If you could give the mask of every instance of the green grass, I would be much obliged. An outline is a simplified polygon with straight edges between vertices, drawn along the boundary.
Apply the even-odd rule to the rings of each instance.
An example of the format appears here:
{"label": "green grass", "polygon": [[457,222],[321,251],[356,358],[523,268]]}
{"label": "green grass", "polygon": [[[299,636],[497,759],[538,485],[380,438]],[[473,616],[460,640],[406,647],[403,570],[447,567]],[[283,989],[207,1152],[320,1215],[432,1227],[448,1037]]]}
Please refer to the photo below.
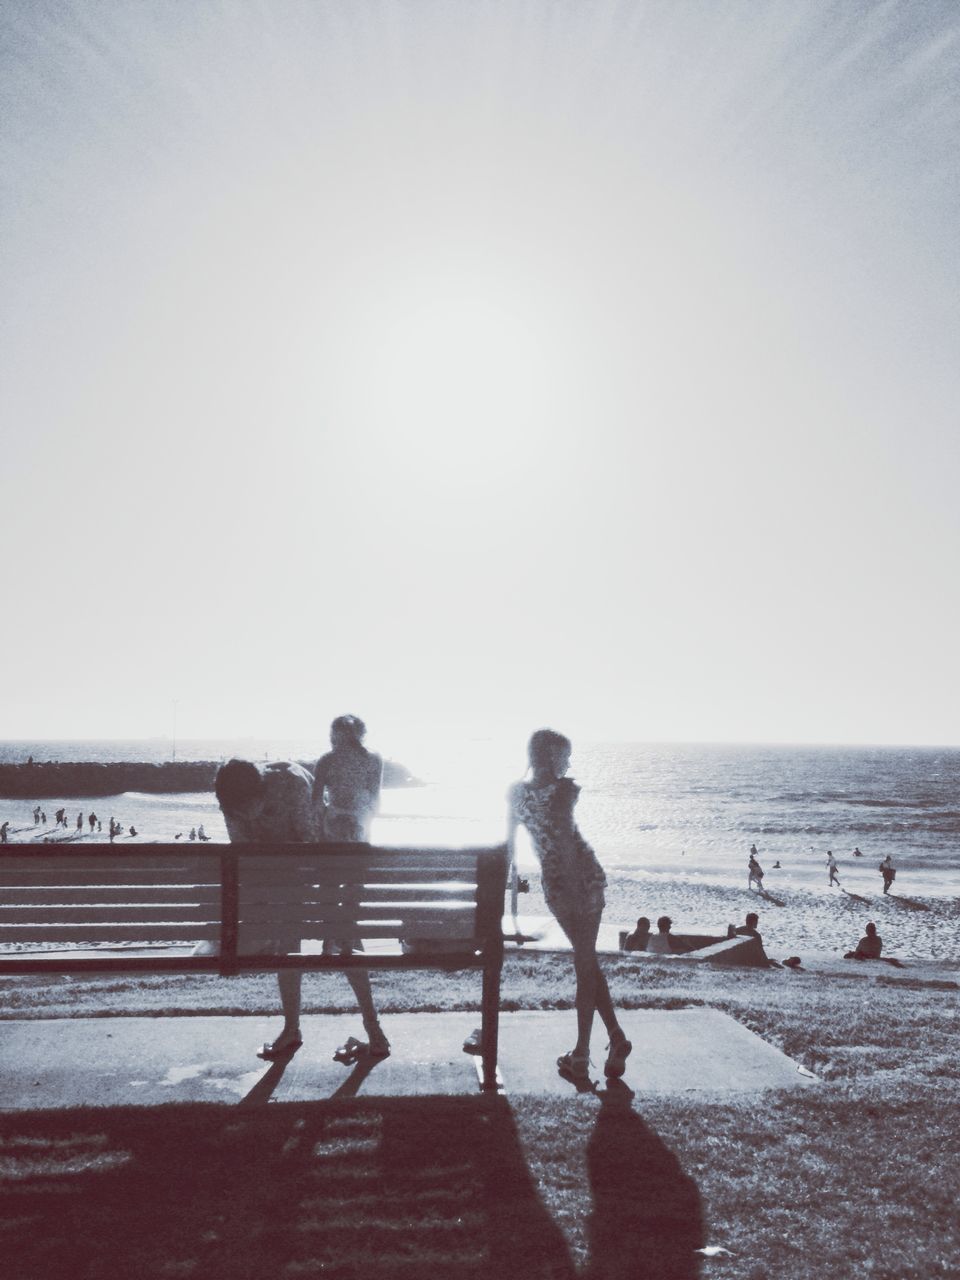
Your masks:
{"label": "green grass", "polygon": [[[723,1009],[820,1075],[821,1083],[798,1093],[766,1093],[720,1101],[611,1094],[505,1102],[485,1099],[335,1099],[312,1105],[274,1103],[256,1110],[202,1106],[0,1114],[0,1239],[7,1275],[40,1278],[331,1276],[394,1280],[409,1276],[478,1277],[713,1277],[743,1280],[923,1280],[960,1274],[960,1164],[955,1117],[958,1102],[957,991],[940,987],[790,973],[644,964],[641,979],[631,961],[614,959],[605,964],[617,1003],[635,1008],[704,1004]],[[171,978],[0,981],[0,1018],[219,1012],[276,1013],[274,979]],[[429,979],[414,971],[374,978],[383,1011],[477,1008],[480,984],[476,973]],[[511,956],[504,972],[504,1008],[570,1008],[573,986],[570,964],[564,956]],[[307,1011],[328,1012],[353,1007],[344,980],[325,976],[304,981]],[[731,1254],[703,1260],[694,1248],[721,1245]]]}

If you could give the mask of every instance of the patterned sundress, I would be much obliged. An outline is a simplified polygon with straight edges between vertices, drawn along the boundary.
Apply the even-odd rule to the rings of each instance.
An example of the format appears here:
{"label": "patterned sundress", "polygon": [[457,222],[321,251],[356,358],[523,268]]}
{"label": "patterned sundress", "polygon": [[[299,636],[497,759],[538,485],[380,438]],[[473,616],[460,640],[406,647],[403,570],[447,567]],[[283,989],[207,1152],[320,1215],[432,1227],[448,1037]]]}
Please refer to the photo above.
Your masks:
{"label": "patterned sundress", "polygon": [[543,891],[548,907],[567,932],[581,921],[599,922],[605,903],[604,890],[607,879],[593,850],[577,829],[573,812],[581,788],[571,779],[564,777],[540,787],[524,780],[513,785],[508,797],[513,817],[527,829],[540,864]]}

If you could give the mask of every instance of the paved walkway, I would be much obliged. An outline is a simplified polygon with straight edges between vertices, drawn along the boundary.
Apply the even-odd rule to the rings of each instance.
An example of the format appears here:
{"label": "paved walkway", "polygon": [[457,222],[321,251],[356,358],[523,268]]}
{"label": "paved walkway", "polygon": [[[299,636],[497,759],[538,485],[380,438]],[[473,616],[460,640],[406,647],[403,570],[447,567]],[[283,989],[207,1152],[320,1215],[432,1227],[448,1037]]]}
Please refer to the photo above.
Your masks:
{"label": "paved walkway", "polygon": [[[363,1031],[356,1015],[310,1015],[303,1019],[305,1044],[287,1063],[269,1064],[254,1056],[259,1044],[279,1032],[280,1019],[249,1016],[6,1020],[0,1024],[0,1072],[3,1080],[2,1109],[9,1111],[84,1106],[155,1105],[171,1101],[261,1105],[269,1100],[300,1101],[356,1094],[375,1096],[469,1095],[478,1091],[477,1059],[463,1052],[462,1043],[478,1023],[477,1013],[459,1013],[386,1015],[383,1022],[394,1048],[390,1058],[346,1067],[332,1060],[334,1048]],[[700,1008],[674,1011],[654,1010],[626,1011],[621,1019],[635,1046],[624,1081],[638,1094],[726,1095],[764,1090],[816,1087],[816,1081],[783,1054],[721,1011]],[[556,1057],[571,1047],[576,1020],[572,1011],[501,1014],[500,1070],[506,1095],[575,1095],[575,1088],[557,1075]],[[597,1080],[602,1084],[605,1041],[600,1028],[593,1038]]]}

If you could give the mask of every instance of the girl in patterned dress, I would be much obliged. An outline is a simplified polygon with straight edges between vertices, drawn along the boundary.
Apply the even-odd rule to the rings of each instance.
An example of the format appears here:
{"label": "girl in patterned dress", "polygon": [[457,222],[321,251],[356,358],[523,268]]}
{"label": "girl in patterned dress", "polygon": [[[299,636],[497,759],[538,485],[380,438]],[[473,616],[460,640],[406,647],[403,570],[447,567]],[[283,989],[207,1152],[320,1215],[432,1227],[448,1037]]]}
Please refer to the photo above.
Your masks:
{"label": "girl in patterned dress", "polygon": [[572,747],[568,738],[549,729],[535,731],[527,747],[531,778],[516,783],[509,792],[508,849],[513,860],[516,828],[522,824],[527,830],[541,867],[542,886],[546,903],[572,944],[576,977],[577,1040],[574,1049],[558,1058],[559,1073],[579,1085],[589,1085],[589,1048],[594,1012],[599,1012],[610,1037],[604,1070],[606,1077],[622,1077],[632,1046],[619,1024],[596,952],[596,942],[604,904],[605,875],[594,853],[577,828],[573,813],[580,789],[567,775]]}

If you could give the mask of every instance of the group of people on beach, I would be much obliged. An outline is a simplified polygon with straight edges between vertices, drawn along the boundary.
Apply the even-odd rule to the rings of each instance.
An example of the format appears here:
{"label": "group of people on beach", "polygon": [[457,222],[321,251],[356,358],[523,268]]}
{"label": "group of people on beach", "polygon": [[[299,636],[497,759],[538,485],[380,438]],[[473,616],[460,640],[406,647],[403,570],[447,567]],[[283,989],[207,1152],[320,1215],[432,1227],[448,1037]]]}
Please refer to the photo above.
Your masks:
{"label": "group of people on beach", "polygon": [[[510,788],[507,798],[507,846],[513,863],[517,828],[525,826],[540,864],[544,898],[571,944],[576,978],[576,1041],[556,1062],[560,1074],[578,1087],[590,1088],[590,1042],[595,1015],[599,1013],[609,1039],[603,1073],[610,1078],[622,1077],[632,1046],[618,1020],[595,947],[605,900],[606,878],[594,851],[578,830],[574,813],[580,789],[568,774],[572,747],[569,739],[550,729],[539,729],[529,738],[527,775]],[[331,750],[317,761],[313,775],[298,763],[286,761],[261,764],[233,758],[219,769],[214,787],[231,842],[366,842],[378,807],[384,762],[364,745],[366,726],[356,715],[342,715],[331,722]],[[388,1056],[391,1047],[379,1021],[367,971],[350,967],[345,971],[355,993],[367,1039],[365,1044],[352,1038],[336,1055],[346,1062],[363,1053],[375,1058]],[[270,1061],[285,1058],[301,1047],[301,973],[285,968],[277,974],[284,1023],[277,1038],[260,1048],[258,1056]],[[278,935],[270,948],[285,953],[299,948],[301,939]],[[361,949],[356,938],[324,945],[345,954]]]}
{"label": "group of people on beach", "polygon": [[[762,893],[764,873],[758,859],[758,851],[754,843],[749,849],[747,887],[749,892],[755,888],[758,893]],[[891,855],[888,854],[880,863],[878,868],[883,880],[883,894],[889,894],[897,873]],[[826,855],[826,867],[828,875],[828,887],[836,886],[841,887],[837,860],[830,849]],[[853,857],[864,857],[858,846],[853,852]],[[774,865],[774,869],[780,869],[779,859]]]}

